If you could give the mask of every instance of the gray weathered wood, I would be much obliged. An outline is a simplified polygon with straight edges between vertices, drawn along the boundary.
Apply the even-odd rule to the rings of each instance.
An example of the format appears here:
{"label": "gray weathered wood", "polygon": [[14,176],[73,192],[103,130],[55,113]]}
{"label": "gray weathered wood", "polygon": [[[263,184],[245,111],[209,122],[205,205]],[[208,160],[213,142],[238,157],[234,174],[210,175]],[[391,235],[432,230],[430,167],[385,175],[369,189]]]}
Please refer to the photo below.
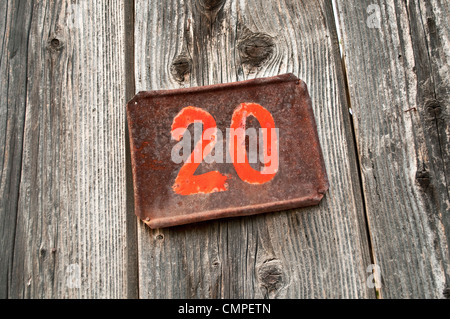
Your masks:
{"label": "gray weathered wood", "polygon": [[307,297],[374,298],[374,291],[366,286],[367,268],[371,263],[349,117],[338,45],[331,2],[310,0],[296,1],[230,1],[216,0],[156,1],[136,0],[135,46],[136,91],[176,88],[229,82],[292,72],[304,80],[309,86],[331,186],[329,192],[319,207],[279,213],[211,222],[162,230],[151,230],[139,221],[139,290],[141,298],[182,298],[205,297],[219,298],[263,297],[270,298]]}
{"label": "gray weathered wood", "polygon": [[[8,175],[2,176],[2,195],[10,193],[5,206],[2,197],[2,216],[10,220],[3,227],[12,227],[6,233],[8,246],[14,228],[15,202],[13,186],[20,180],[17,210],[17,222],[13,245],[13,256],[4,262],[9,265],[4,270],[2,257],[1,273],[2,295],[6,285],[9,298],[99,298],[127,296],[127,270],[125,174],[125,111],[124,18],[124,1],[46,1],[7,1],[6,28],[2,20],[0,27],[6,38],[1,57],[2,81],[1,108],[2,112],[0,133],[7,142],[1,149]],[[78,265],[80,269],[80,287],[76,287],[76,266],[69,265]],[[22,162],[20,130],[24,126]],[[5,111],[8,115],[5,135]],[[12,175],[11,184],[4,179]],[[8,99],[4,99],[5,85]],[[6,72],[10,79],[3,77]]]}
{"label": "gray weathered wood", "polygon": [[[364,196],[361,192],[350,118],[331,5],[329,0],[249,0],[95,1],[25,1],[9,0],[0,2],[0,153],[0,297],[38,298],[111,297],[256,297],[277,298],[300,297],[375,297],[374,291],[365,285],[372,257],[382,270],[381,298],[441,298],[450,295],[449,139],[450,63],[449,27],[450,4],[446,1],[345,1],[337,0]],[[131,181],[127,181],[125,102],[138,90],[188,87],[270,76],[293,71],[309,85],[331,187],[320,207],[151,231],[133,216]],[[380,28],[368,28],[368,21],[376,27],[376,15],[367,8],[371,4],[380,5]],[[68,283],[76,284],[76,275],[70,265],[81,266],[80,288],[68,288]],[[364,208],[367,214],[370,237],[368,241]]]}
{"label": "gray weathered wood", "polygon": [[[450,270],[449,266],[450,222],[449,180],[450,176],[449,110],[450,92],[450,27],[449,23],[450,5],[449,1],[396,1],[392,0],[380,1],[345,1],[337,0],[342,33],[351,102],[356,133],[366,205],[375,261],[381,267],[382,285],[379,295],[386,298],[441,298],[449,296]],[[379,25],[377,21],[376,8],[379,8]]]}
{"label": "gray weathered wood", "polygon": [[0,173],[0,298],[6,298],[8,294],[8,283],[11,279],[13,262],[14,240],[16,228],[16,219],[22,159],[22,147],[26,101],[28,56],[29,52],[28,41],[30,34],[30,26],[32,6],[29,1],[1,1],[0,10],[2,17],[0,21],[0,155],[2,166]]}

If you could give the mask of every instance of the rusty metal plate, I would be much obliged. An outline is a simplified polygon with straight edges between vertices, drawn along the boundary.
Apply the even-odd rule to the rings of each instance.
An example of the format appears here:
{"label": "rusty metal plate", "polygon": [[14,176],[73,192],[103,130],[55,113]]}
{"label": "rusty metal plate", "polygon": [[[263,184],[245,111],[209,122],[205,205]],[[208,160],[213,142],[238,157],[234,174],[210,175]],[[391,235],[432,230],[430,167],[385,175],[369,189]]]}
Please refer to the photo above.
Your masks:
{"label": "rusty metal plate", "polygon": [[140,92],[127,104],[127,115],[129,127],[136,215],[152,228],[161,228],[221,218],[258,214],[319,204],[328,188],[328,182],[311,103],[306,84],[290,73],[270,78],[186,89]]}

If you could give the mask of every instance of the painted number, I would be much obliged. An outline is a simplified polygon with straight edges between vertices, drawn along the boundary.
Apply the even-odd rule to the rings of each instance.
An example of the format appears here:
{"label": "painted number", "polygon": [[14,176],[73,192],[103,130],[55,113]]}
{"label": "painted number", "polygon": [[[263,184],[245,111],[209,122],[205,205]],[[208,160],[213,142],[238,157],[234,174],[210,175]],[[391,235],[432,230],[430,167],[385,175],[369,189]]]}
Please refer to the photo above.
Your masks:
{"label": "painted number", "polygon": [[[275,133],[275,124],[271,113],[260,105],[255,103],[242,103],[234,112],[231,123],[231,137],[233,140],[230,144],[229,152],[233,157],[233,163],[238,176],[244,181],[250,184],[263,184],[268,182],[274,178],[278,171],[278,156],[272,156],[276,152],[271,147],[277,147],[277,137]],[[247,118],[252,115],[259,121],[263,133],[264,167],[262,171],[255,170],[251,167],[246,153],[245,140],[246,137],[245,132]]]}
{"label": "painted number", "polygon": [[[238,175],[244,182],[257,185],[265,184],[273,179],[277,173],[279,165],[278,158],[278,142],[274,120],[270,112],[259,104],[253,103],[241,103],[234,112],[231,121],[229,150],[233,164]],[[200,175],[193,175],[203,159],[212,152],[217,140],[217,129],[215,120],[211,114],[200,108],[190,106],[181,110],[179,114],[174,118],[171,134],[173,139],[180,141],[190,124],[201,122],[203,126],[202,137],[181,169],[172,187],[175,193],[182,195],[207,194],[226,191],[228,177],[217,171],[210,172]],[[260,124],[263,138],[264,166],[261,171],[256,170],[251,167],[248,158],[245,144],[246,132],[246,124],[248,116],[254,116]]]}
{"label": "painted number", "polygon": [[202,140],[198,142],[190,156],[181,169],[172,188],[177,194],[181,195],[206,194],[223,191],[227,190],[226,185],[227,177],[216,171],[210,172],[200,175],[193,175],[201,162],[213,149],[216,143],[216,133],[217,131],[215,119],[209,113],[202,109],[190,106],[183,109],[174,119],[172,126],[172,138],[179,141],[190,124],[197,122],[202,122],[203,126]]}

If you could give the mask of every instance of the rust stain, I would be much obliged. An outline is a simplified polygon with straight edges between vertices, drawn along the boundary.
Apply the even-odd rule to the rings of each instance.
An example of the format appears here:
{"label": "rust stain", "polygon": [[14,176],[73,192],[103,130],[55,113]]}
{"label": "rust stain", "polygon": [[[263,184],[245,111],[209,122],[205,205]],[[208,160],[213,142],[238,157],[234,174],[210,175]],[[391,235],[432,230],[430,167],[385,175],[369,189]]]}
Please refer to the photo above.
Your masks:
{"label": "rust stain", "polygon": [[[215,219],[258,214],[314,205],[318,204],[328,189],[328,181],[310,99],[305,82],[290,74],[269,78],[186,89],[139,92],[127,105],[127,117],[129,126],[136,215],[152,228],[161,228]],[[204,131],[184,163],[177,163],[172,160],[172,148],[183,140],[183,136],[194,122],[201,122]],[[262,132],[258,148],[265,156],[256,166],[249,163],[245,134],[238,130],[254,127]],[[233,162],[205,162],[205,157],[223,145],[224,157],[227,153]],[[230,129],[229,141],[223,132],[224,145],[219,144],[219,133]],[[200,153],[200,162],[195,159]]]}

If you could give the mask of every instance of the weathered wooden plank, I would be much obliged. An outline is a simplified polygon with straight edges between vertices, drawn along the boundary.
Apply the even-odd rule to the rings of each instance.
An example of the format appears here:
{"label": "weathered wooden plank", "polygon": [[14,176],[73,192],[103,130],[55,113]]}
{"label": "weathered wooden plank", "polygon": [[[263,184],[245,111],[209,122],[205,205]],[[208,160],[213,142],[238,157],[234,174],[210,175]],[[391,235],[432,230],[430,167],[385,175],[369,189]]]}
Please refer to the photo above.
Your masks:
{"label": "weathered wooden plank", "polygon": [[437,0],[427,1],[345,1],[337,0],[352,106],[369,224],[375,261],[380,266],[383,283],[379,293],[386,298],[441,298],[449,295],[449,242],[450,236],[449,193],[448,188],[450,160],[449,153],[450,50],[449,45],[450,27],[448,18],[450,14],[450,2]]}
{"label": "weathered wooden plank", "polygon": [[[130,143],[128,127],[128,123],[125,122],[126,177],[126,200],[127,222],[127,246],[128,262],[127,272],[128,292],[127,297],[135,299],[139,298],[139,287],[138,260],[137,219],[134,209],[134,188],[133,183],[131,162]],[[135,9],[135,5],[134,1],[125,1],[124,5],[125,23],[125,63],[126,71],[125,92],[127,101],[131,100],[135,94],[135,78],[134,67],[135,63],[134,50],[134,31]]]}
{"label": "weathered wooden plank", "polygon": [[[15,84],[23,90],[22,99],[26,96],[25,122],[22,165],[13,261],[7,283],[9,298],[102,298],[127,296],[127,271],[125,173],[125,116],[124,14],[124,1],[60,1],[29,1],[18,19],[8,18],[19,31],[17,40],[9,35],[9,41],[15,40],[20,49],[26,82]],[[9,11],[14,12],[15,1],[8,1]],[[7,110],[14,111],[15,103],[7,103]],[[20,1],[19,8],[26,2]],[[10,50],[8,54],[16,54]]]}
{"label": "weathered wooden plank", "polygon": [[11,279],[13,259],[14,241],[16,226],[16,218],[22,160],[22,150],[24,123],[24,118],[26,103],[27,65],[28,51],[28,41],[30,34],[30,26],[32,6],[30,2],[24,1],[1,1],[0,10],[2,17],[0,21],[0,142],[0,158],[2,165],[0,172],[0,298],[5,299],[8,295],[8,283]]}
{"label": "weathered wooden plank", "polygon": [[221,83],[292,72],[302,78],[308,85],[312,98],[331,188],[319,207],[280,213],[218,221],[154,231],[139,222],[139,290],[141,298],[185,298],[202,297],[219,298],[264,297],[270,298],[299,297],[348,297],[359,298],[374,297],[374,291],[366,286],[367,266],[371,265],[359,184],[338,45],[331,2],[307,0],[303,1],[206,1],[202,0],[182,1],[152,1],[136,0],[135,47],[136,91],[175,88]]}

